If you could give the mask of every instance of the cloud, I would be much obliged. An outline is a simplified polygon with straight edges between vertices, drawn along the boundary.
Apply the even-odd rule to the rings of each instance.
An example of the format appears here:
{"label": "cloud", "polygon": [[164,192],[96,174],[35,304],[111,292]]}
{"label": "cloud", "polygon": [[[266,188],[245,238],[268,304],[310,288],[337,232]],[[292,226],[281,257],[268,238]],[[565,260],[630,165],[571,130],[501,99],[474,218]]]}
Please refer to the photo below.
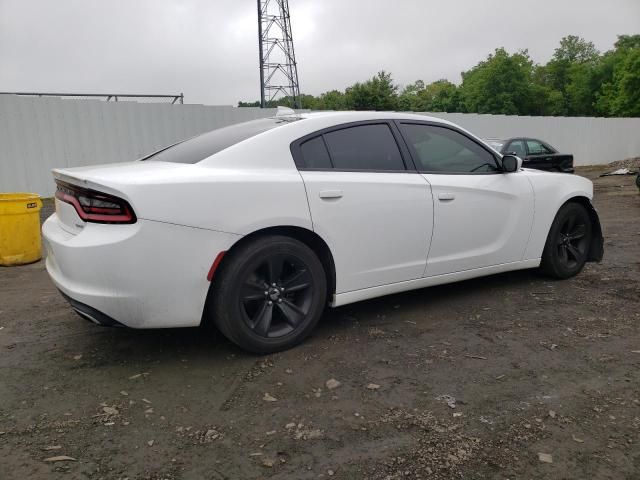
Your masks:
{"label": "cloud", "polygon": [[[183,93],[189,103],[228,104],[259,98],[256,3],[250,0],[31,0],[0,0],[0,91],[57,91],[111,93]],[[474,65],[497,47],[503,46],[511,51],[527,48],[536,62],[547,62],[563,35],[576,34],[593,41],[600,50],[610,49],[618,34],[632,34],[640,31],[640,3],[636,0],[610,0],[606,2],[586,2],[582,0],[498,0],[445,2],[430,0],[289,0],[302,91],[314,94],[333,89],[342,89],[356,81],[367,79],[381,69],[391,71],[398,82],[404,84],[420,79],[429,82],[443,77],[459,83],[460,72]]]}

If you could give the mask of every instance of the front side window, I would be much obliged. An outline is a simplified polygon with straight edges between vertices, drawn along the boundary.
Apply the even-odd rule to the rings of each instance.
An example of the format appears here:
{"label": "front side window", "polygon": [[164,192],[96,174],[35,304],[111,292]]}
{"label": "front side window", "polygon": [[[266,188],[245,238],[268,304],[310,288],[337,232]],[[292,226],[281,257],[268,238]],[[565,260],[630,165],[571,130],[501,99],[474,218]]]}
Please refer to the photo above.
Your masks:
{"label": "front side window", "polygon": [[467,137],[453,130],[443,127],[419,124],[401,124],[402,132],[415,153],[418,169],[427,172],[456,173],[482,173],[499,171],[493,155]]}
{"label": "front side window", "polygon": [[510,154],[514,154],[519,157],[525,157],[526,155],[526,151],[525,146],[523,140],[515,140],[510,143],[508,149],[507,147],[507,152]]}
{"label": "front side window", "polygon": [[323,135],[335,169],[342,170],[389,171],[404,171],[405,167],[400,151],[388,124],[368,124],[355,126],[329,132]]}
{"label": "front side window", "polygon": [[527,145],[530,155],[540,155],[553,153],[549,149],[540,142],[536,140],[527,140]]}

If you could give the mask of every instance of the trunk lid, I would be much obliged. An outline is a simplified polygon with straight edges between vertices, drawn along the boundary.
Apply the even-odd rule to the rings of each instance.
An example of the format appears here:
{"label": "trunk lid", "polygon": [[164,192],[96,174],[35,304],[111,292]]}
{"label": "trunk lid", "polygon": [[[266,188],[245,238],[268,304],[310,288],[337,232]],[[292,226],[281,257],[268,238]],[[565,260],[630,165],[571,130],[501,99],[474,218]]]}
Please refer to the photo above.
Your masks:
{"label": "trunk lid", "polygon": [[[127,193],[133,185],[148,183],[155,179],[165,179],[172,176],[179,170],[184,170],[188,165],[149,161],[143,162],[130,162],[80,167],[53,169],[53,176],[57,183],[66,184],[115,196],[124,200],[129,203],[135,213],[135,207]],[[61,227],[70,234],[78,234],[83,230],[87,222],[83,220],[74,206],[55,197],[55,208]]]}

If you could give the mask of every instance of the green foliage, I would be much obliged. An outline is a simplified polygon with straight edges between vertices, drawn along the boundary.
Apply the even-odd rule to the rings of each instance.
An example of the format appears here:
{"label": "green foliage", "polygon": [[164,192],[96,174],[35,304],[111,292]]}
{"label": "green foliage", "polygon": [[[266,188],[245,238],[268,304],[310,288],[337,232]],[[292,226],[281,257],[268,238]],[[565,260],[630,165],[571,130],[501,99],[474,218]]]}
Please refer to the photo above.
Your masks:
{"label": "green foliage", "polygon": [[[640,116],[640,35],[621,35],[611,51],[601,54],[592,43],[579,37],[570,35],[561,40],[551,59],[545,65],[535,65],[525,49],[511,54],[503,48],[498,48],[484,60],[462,74],[462,83],[458,86],[444,79],[427,84],[420,80],[401,88],[394,82],[390,73],[381,71],[369,80],[349,86],[344,92],[333,90],[317,96],[301,95],[302,108],[314,110],[392,110],[438,112],[464,112],[519,115],[578,116]],[[285,97],[271,103],[267,106],[292,105],[290,98]],[[238,106],[259,106],[259,102],[239,102]]]}
{"label": "green foliage", "polygon": [[455,112],[459,110],[459,98],[458,87],[444,78],[427,85],[421,80],[407,86],[403,89],[399,97],[398,102],[399,109],[405,111],[447,112]]}
{"label": "green foliage", "polygon": [[596,106],[600,114],[607,116],[640,116],[640,35],[624,36],[619,37],[615,45],[615,50],[606,54],[601,75],[604,79],[602,86],[597,95]]}
{"label": "green foliage", "polygon": [[555,51],[553,57],[553,61],[560,62],[565,62],[569,64],[576,63],[590,63],[596,61],[600,54],[593,43],[576,36],[570,35],[560,40],[560,45]]}
{"label": "green foliage", "polygon": [[376,76],[363,83],[357,83],[352,86],[347,88],[345,92],[345,103],[349,110],[374,110],[381,111],[398,109],[397,94],[398,86],[394,84],[390,73],[381,70]]}
{"label": "green foliage", "polygon": [[526,50],[510,55],[503,48],[499,48],[485,60],[466,72],[461,73],[463,80],[460,89],[461,101],[468,112],[495,114],[511,114],[516,115],[522,112],[529,112],[533,101],[532,94],[532,63]]}

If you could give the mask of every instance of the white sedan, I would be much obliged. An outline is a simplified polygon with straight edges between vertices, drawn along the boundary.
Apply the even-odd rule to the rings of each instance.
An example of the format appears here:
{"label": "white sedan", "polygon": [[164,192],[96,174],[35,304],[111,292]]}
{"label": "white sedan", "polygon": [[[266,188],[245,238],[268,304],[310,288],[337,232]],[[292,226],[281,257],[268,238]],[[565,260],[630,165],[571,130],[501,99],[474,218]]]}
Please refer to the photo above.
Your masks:
{"label": "white sedan", "polygon": [[384,112],[285,114],[214,130],[129,163],[53,170],[57,185],[56,212],[42,226],[48,250],[46,267],[54,283],[79,314],[99,324],[139,328],[188,327],[210,322],[242,348],[258,353],[274,352],[298,344],[314,329],[326,305],[334,307],[393,293],[519,269],[538,268],[555,278],[568,278],[580,272],[586,261],[601,261],[604,245],[598,217],[591,203],[593,188],[591,181],[578,176],[522,169],[519,157],[501,155],[473,135],[452,123],[426,116]]}

